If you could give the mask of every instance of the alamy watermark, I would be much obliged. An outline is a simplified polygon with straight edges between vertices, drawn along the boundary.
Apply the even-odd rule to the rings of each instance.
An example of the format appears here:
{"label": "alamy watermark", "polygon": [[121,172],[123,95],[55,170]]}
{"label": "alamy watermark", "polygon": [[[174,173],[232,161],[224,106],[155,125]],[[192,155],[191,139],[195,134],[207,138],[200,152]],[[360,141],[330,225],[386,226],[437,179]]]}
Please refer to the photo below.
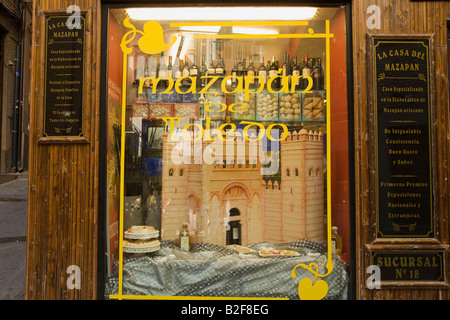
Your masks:
{"label": "alamy watermark", "polygon": [[75,29],[81,29],[81,14],[80,16],[81,8],[76,5],[72,5],[67,8],[66,13],[71,14],[71,15],[67,20],[67,27],[72,30]]}
{"label": "alamy watermark", "polygon": [[71,265],[66,269],[66,273],[70,275],[67,279],[66,284],[68,289],[70,290],[77,289],[81,289],[81,268],[76,265]]}
{"label": "alamy watermark", "polygon": [[366,272],[366,273],[371,275],[367,278],[366,284],[367,288],[372,290],[373,289],[380,289],[381,287],[381,270],[379,266],[375,265],[371,265],[367,267]]}
{"label": "alamy watermark", "polygon": [[375,5],[371,5],[367,7],[366,13],[371,15],[367,18],[366,23],[366,25],[369,30],[377,29],[381,29],[381,10],[379,6]]}

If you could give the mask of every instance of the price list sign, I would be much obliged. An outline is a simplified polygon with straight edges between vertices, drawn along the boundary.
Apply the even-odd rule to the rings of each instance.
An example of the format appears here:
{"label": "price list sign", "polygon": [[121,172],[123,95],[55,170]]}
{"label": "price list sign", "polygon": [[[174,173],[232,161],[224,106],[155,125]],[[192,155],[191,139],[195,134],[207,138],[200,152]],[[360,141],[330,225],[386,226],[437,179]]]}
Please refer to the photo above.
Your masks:
{"label": "price list sign", "polygon": [[71,28],[68,27],[68,20],[70,16],[65,15],[61,16],[51,16],[46,17],[46,39],[45,80],[44,123],[44,137],[65,137],[74,136],[79,137],[83,136],[83,95],[84,73],[85,16],[81,16],[78,24],[71,24]]}
{"label": "price list sign", "polygon": [[433,225],[432,193],[431,142],[431,118],[429,49],[431,44],[429,39],[374,39],[374,85],[376,128],[377,207],[377,238],[430,238],[434,236]]}

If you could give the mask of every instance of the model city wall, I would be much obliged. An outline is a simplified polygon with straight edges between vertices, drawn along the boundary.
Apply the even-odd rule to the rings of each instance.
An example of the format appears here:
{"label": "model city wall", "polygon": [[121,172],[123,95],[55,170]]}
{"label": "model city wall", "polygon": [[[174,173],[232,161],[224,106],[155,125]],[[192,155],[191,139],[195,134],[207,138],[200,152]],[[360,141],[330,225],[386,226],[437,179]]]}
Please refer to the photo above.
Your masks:
{"label": "model city wall", "polygon": [[[254,156],[249,150],[251,142],[245,141],[246,162],[239,165],[236,151],[234,164],[226,163],[205,165],[194,161],[193,157],[204,151],[212,143],[207,141],[190,142],[194,151],[196,146],[202,149],[191,153],[181,164],[178,160],[174,163],[171,155],[179,142],[170,140],[166,131],[163,138],[161,234],[162,239],[177,239],[179,231],[183,222],[188,222],[190,231],[194,241],[223,245],[227,245],[226,234],[227,226],[230,221],[239,221],[241,228],[241,244],[245,245],[261,241],[276,242],[283,242],[306,238],[318,241],[325,240],[324,222],[323,136],[321,132],[314,132],[303,129],[298,132],[288,133],[287,137],[280,144],[280,164],[281,179],[272,179],[261,174],[262,165],[260,161],[255,161]],[[231,142],[226,142],[223,147],[216,150],[216,157],[226,160],[226,151]],[[231,209],[240,214],[233,216],[228,215]],[[238,142],[232,142],[237,149]]]}

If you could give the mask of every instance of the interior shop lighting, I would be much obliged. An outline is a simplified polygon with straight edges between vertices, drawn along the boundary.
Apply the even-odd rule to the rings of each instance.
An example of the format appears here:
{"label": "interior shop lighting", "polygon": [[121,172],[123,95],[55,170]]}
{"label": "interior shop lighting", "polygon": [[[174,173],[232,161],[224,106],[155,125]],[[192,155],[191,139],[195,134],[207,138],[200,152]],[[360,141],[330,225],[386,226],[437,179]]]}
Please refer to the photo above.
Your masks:
{"label": "interior shop lighting", "polygon": [[[261,28],[237,27],[232,27],[232,33],[237,34],[279,34],[278,30]],[[218,33],[222,27],[218,26],[182,26],[178,28],[181,31],[187,32],[208,33]]]}
{"label": "interior shop lighting", "polygon": [[232,32],[235,34],[279,34],[279,31],[272,29],[251,28],[247,27],[232,27]]}
{"label": "interior shop lighting", "polygon": [[221,27],[219,26],[182,26],[178,28],[180,29],[178,30],[189,32],[194,32],[213,33],[218,33]]}
{"label": "interior shop lighting", "polygon": [[135,8],[125,9],[130,19],[139,20],[172,21],[222,21],[231,19],[234,21],[249,21],[260,20],[277,21],[290,20],[292,21],[307,20],[314,18],[318,8],[308,7],[292,7],[175,7],[177,8],[169,7],[164,8],[160,7],[150,8]]}

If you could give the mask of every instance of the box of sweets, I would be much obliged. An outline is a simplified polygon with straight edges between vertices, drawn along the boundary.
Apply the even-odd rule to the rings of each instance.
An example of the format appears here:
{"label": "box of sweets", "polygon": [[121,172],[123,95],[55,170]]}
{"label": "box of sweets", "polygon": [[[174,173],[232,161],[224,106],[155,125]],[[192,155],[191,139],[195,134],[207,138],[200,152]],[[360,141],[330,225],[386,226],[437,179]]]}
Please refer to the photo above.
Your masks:
{"label": "box of sweets", "polygon": [[212,94],[207,94],[205,100],[205,112],[206,116],[211,118],[213,120],[224,120],[226,117],[227,106],[227,102],[226,95],[224,94],[220,94],[216,95]]}
{"label": "box of sweets", "polygon": [[140,117],[146,119],[149,117],[149,107],[147,103],[133,103],[132,106],[132,117]]}
{"label": "box of sweets", "polygon": [[303,110],[302,115],[303,121],[324,121],[325,117],[326,110],[325,106],[324,91],[316,91],[307,94],[303,94],[302,101],[303,99],[302,108]]}
{"label": "box of sweets", "polygon": [[176,117],[187,118],[195,120],[199,119],[198,118],[198,104],[196,103],[175,103],[174,106],[174,116]]}
{"label": "box of sweets", "polygon": [[301,112],[301,94],[297,93],[284,93],[280,94],[279,101],[279,121],[296,122],[300,122],[302,117]]}
{"label": "box of sweets", "polygon": [[231,96],[231,103],[235,104],[233,108],[233,112],[231,112],[231,117],[238,120],[254,120],[256,116],[256,94],[250,94],[247,100],[245,100],[245,95],[242,93],[238,93]]}
{"label": "box of sweets", "polygon": [[164,117],[171,117],[173,114],[173,104],[163,103],[150,103],[149,106],[149,119],[158,120],[158,119],[162,119]]}
{"label": "box of sweets", "polygon": [[274,93],[270,93],[266,89],[257,95],[256,104],[256,110],[257,108],[256,116],[256,120],[261,121],[278,121],[278,94]]}

